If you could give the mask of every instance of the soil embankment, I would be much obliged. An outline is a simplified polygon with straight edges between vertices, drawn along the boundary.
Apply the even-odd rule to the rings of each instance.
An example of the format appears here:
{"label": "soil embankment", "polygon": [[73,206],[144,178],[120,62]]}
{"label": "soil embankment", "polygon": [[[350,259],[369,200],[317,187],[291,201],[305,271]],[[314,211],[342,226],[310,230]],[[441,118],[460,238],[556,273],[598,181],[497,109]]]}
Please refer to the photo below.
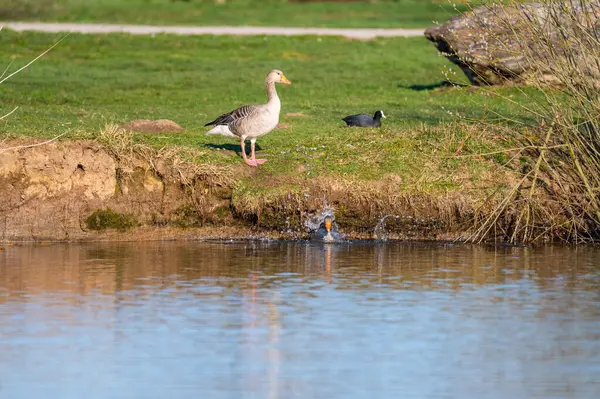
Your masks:
{"label": "soil embankment", "polygon": [[4,148],[22,146],[0,152],[0,240],[129,240],[235,238],[259,237],[274,238],[308,238],[310,232],[307,226],[327,206],[332,207],[341,232],[349,238],[371,238],[384,235],[390,238],[443,240],[461,237],[472,215],[474,206],[470,199],[460,193],[440,197],[403,193],[392,176],[370,184],[363,184],[320,178],[280,182],[274,176],[271,190],[249,190],[245,182],[252,181],[252,175],[261,171],[240,165],[220,167],[189,162],[173,151],[125,146],[117,149],[92,141],[59,141],[32,147],[34,141],[4,142]]}

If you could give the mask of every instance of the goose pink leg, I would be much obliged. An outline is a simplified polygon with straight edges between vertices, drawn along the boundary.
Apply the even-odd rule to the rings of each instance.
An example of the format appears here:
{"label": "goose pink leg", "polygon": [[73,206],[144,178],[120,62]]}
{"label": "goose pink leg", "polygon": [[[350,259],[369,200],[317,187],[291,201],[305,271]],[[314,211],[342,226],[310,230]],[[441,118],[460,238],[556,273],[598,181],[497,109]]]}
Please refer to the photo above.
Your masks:
{"label": "goose pink leg", "polygon": [[257,166],[257,165],[256,161],[252,158],[254,158],[254,152],[252,152],[252,155],[250,159],[248,159],[245,150],[245,138],[241,138],[241,140],[240,144],[243,158],[245,163],[250,166]]}
{"label": "goose pink leg", "polygon": [[264,159],[256,159],[255,154],[255,141],[253,140],[251,140],[251,157],[250,161],[254,161],[256,166],[257,165],[263,164],[268,160]]}
{"label": "goose pink leg", "polygon": [[263,164],[267,161],[264,159],[256,159],[255,154],[255,141],[251,141],[251,156],[249,160],[248,158],[245,151],[245,138],[241,138],[240,144],[243,158],[246,164],[250,166],[257,166],[261,164]]}
{"label": "goose pink leg", "polygon": [[247,165],[254,166],[256,166],[256,164],[252,164],[248,158],[247,157],[245,150],[245,138],[242,137],[240,143],[242,154],[244,161]]}

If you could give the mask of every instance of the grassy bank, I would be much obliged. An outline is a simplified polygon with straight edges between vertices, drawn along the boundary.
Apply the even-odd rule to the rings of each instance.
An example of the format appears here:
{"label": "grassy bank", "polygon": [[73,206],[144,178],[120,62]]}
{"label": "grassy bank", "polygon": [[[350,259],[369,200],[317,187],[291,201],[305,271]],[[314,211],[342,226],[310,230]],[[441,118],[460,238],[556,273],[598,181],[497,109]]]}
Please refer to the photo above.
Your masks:
{"label": "grassy bank", "polygon": [[[121,124],[133,119],[173,119],[187,130],[178,135],[138,135],[137,139],[156,146],[179,145],[199,149],[210,162],[235,164],[239,162],[235,139],[204,136],[204,124],[221,113],[243,104],[266,101],[263,86],[264,75],[272,68],[281,68],[295,84],[278,88],[283,105],[281,122],[284,126],[259,141],[260,148],[270,161],[262,170],[269,173],[292,173],[305,165],[313,173],[336,173],[362,179],[372,179],[384,173],[407,173],[413,163],[419,172],[429,158],[452,153],[454,141],[463,153],[468,147],[485,152],[489,144],[471,133],[446,125],[455,120],[449,112],[477,118],[492,109],[508,112],[506,103],[484,92],[467,88],[442,88],[442,70],[449,65],[424,39],[384,39],[368,42],[358,42],[335,38],[314,38],[255,37],[251,38],[158,36],[152,37],[70,35],[67,40],[32,67],[4,83],[0,97],[3,111],[19,106],[19,110],[0,124],[1,134],[49,137],[66,132],[74,136],[89,137],[109,123]],[[59,37],[32,33],[23,34],[4,32],[0,39],[0,56],[4,59],[16,58],[10,69],[17,69]],[[381,130],[346,129],[340,119],[345,115],[361,112],[371,113],[382,108],[387,117]],[[500,88],[500,94],[519,99],[520,91]],[[439,135],[453,134],[452,141]]]}
{"label": "grassy bank", "polygon": [[[40,19],[48,21],[125,23],[139,24],[225,25],[294,26],[372,28],[386,28],[409,27],[421,28],[430,26],[433,20],[443,22],[456,13],[450,4],[442,0],[395,0],[344,2],[300,2],[276,0],[225,0],[222,5],[213,0],[170,1],[166,0],[132,0],[128,1],[112,0],[60,0],[56,1],[40,0],[8,0],[8,4],[0,7],[0,19]],[[458,10],[465,10],[464,4],[458,4]]]}
{"label": "grassy bank", "polygon": [[[265,219],[270,208],[270,219],[262,225],[280,226],[295,208],[295,201],[309,201],[305,209],[315,209],[326,203],[337,205],[336,213],[360,230],[387,212],[454,218],[466,202],[469,213],[493,191],[504,188],[512,180],[512,170],[504,165],[510,158],[501,151],[512,143],[509,129],[505,136],[463,118],[480,119],[495,112],[513,115],[515,122],[526,117],[499,96],[525,103],[535,97],[535,91],[505,88],[492,91],[463,87],[445,87],[443,70],[450,65],[422,38],[393,38],[364,42],[333,38],[299,37],[179,37],[175,36],[135,37],[119,34],[102,36],[72,35],[36,64],[2,84],[0,94],[1,114],[20,106],[14,114],[0,122],[0,138],[48,138],[65,133],[61,139],[92,139],[125,151],[132,147],[127,136],[99,134],[107,124],[122,124],[133,119],[173,119],[186,129],[178,134],[133,134],[133,143],[158,148],[176,148],[195,163],[217,168],[232,177],[231,203],[236,213],[250,220]],[[281,127],[258,141],[259,155],[270,161],[258,169],[250,169],[241,163],[237,140],[205,135],[204,123],[240,105],[265,101],[263,83],[265,74],[272,68],[282,69],[293,84],[279,88],[282,105]],[[15,59],[8,71],[16,70],[60,38],[56,35],[4,32],[0,36],[0,59]],[[370,113],[382,108],[387,116],[382,129],[351,129],[344,127],[341,117],[358,112]],[[357,206],[350,213],[349,202]]]}

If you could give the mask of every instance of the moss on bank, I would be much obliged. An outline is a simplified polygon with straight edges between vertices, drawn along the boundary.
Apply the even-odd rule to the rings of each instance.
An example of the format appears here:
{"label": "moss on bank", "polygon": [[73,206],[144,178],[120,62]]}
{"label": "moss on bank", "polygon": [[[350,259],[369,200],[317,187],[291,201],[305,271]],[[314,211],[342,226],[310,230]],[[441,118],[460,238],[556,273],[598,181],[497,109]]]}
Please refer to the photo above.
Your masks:
{"label": "moss on bank", "polygon": [[109,229],[115,229],[119,231],[124,232],[138,225],[138,224],[134,216],[130,214],[126,214],[115,212],[112,209],[109,208],[105,209],[99,209],[95,211],[89,216],[86,219],[86,225],[88,229],[99,231],[103,231]]}

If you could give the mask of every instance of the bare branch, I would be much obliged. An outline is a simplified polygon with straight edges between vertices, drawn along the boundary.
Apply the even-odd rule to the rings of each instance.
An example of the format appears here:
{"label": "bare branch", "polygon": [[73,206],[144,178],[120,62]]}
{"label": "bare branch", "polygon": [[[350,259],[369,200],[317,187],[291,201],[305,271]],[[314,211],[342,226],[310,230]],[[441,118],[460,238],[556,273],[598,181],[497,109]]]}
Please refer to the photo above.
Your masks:
{"label": "bare branch", "polygon": [[65,135],[68,132],[65,132],[51,139],[44,142],[28,145],[16,146],[0,149],[0,154],[13,150],[17,150],[22,149],[35,147],[45,145],[50,143]]}
{"label": "bare branch", "polygon": [[13,109],[13,110],[1,117],[0,116],[0,120],[2,120],[7,117],[9,116],[16,111],[19,107],[18,106]]}
{"label": "bare branch", "polygon": [[54,44],[31,61],[25,65],[1,80],[0,79],[0,84],[7,80],[18,73],[25,69],[42,57],[63,41],[69,34],[68,32],[67,34],[60,39]]}
{"label": "bare branch", "polygon": [[15,59],[13,56],[13,59],[11,61],[0,76],[0,79],[2,79],[5,75],[12,65]]}

